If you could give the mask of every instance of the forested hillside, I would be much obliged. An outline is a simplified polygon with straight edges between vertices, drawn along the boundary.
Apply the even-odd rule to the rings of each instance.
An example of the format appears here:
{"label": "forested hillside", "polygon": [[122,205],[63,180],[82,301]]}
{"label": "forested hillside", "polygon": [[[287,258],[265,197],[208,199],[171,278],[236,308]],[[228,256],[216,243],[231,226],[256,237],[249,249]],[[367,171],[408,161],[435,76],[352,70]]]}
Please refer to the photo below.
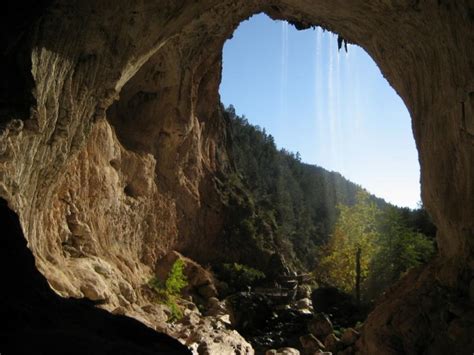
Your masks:
{"label": "forested hillside", "polygon": [[[313,270],[317,267],[326,267],[325,279],[331,274],[330,267],[341,269],[340,256],[334,254],[332,258],[340,263],[331,263],[327,256],[338,247],[336,237],[340,238],[341,230],[347,231],[351,226],[347,224],[349,210],[364,203],[374,210],[371,217],[376,226],[377,233],[388,229],[387,216],[391,215],[397,222],[398,227],[414,233],[424,233],[423,237],[431,244],[436,230],[423,209],[415,210],[395,207],[365,191],[362,187],[347,180],[341,174],[328,171],[320,167],[303,163],[299,155],[284,149],[277,149],[273,137],[260,127],[251,125],[246,118],[237,116],[234,107],[230,106],[224,111],[231,124],[231,147],[233,162],[240,178],[251,196],[257,214],[271,225],[281,253],[295,265],[308,270]],[[412,262],[408,265],[401,265],[397,270],[397,276],[389,275],[391,281],[408,268],[424,261],[425,256],[412,255]],[[349,285],[339,285],[348,290]],[[346,221],[340,221],[341,213]],[[371,249],[377,248],[371,244]]]}

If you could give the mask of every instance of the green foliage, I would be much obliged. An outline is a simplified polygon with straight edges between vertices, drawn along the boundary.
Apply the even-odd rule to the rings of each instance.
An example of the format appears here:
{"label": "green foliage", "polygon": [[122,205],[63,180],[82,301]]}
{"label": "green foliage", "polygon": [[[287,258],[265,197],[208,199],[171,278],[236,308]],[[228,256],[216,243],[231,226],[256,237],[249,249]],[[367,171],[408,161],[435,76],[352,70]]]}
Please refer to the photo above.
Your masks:
{"label": "green foliage", "polygon": [[432,239],[412,229],[407,223],[403,216],[403,213],[394,208],[388,208],[382,216],[381,221],[379,239],[376,241],[379,246],[378,252],[373,257],[371,264],[372,273],[367,285],[370,294],[376,295],[378,289],[386,287],[396,281],[408,270],[421,264],[425,263],[434,255],[435,249],[434,244]]}
{"label": "green foliage", "polygon": [[363,296],[367,299],[371,299],[410,268],[426,261],[433,253],[433,241],[436,230],[422,206],[416,210],[395,207],[372,195],[335,172],[329,172],[320,167],[302,163],[299,155],[276,147],[273,137],[260,127],[249,124],[246,118],[237,116],[232,105],[224,113],[230,124],[230,157],[237,171],[229,175],[228,179],[234,187],[234,193],[228,195],[231,216],[226,223],[226,243],[229,252],[247,250],[251,255],[253,247],[280,252],[295,268],[314,270],[321,280],[339,286],[347,291],[353,291],[355,280],[355,261],[357,249],[361,250],[361,277]]}
{"label": "green foliage", "polygon": [[368,193],[359,192],[357,196],[357,203],[353,206],[339,205],[340,214],[330,241],[324,251],[325,255],[321,260],[319,267],[322,282],[334,285],[349,293],[355,291],[356,273],[356,258],[357,250],[361,251],[360,263],[361,267],[361,280],[367,279],[371,260],[378,247],[376,241],[379,237],[377,222],[380,212],[374,202],[370,201]]}
{"label": "green foliage", "polygon": [[358,193],[356,205],[350,207],[343,205],[339,206],[340,214],[330,241],[322,251],[323,256],[319,264],[318,271],[322,282],[334,285],[348,292],[355,292],[356,283],[356,276],[355,261],[357,249],[361,249],[361,270],[362,292],[363,298],[368,301],[376,297],[387,287],[397,280],[409,269],[427,261],[434,255],[433,241],[424,235],[413,230],[406,222],[400,209],[392,207],[382,210],[370,201],[368,194]]}
{"label": "green foliage", "polygon": [[253,238],[259,241],[260,245],[268,249],[276,249],[295,264],[310,270],[314,265],[317,248],[328,240],[337,216],[337,204],[342,203],[351,205],[355,202],[355,196],[360,187],[350,182],[337,173],[329,172],[319,167],[302,163],[299,154],[294,154],[284,149],[278,150],[272,136],[259,127],[252,126],[245,118],[237,116],[232,106],[225,111],[231,125],[232,147],[231,154],[241,182],[249,193],[251,202],[246,215],[242,213],[242,204],[235,203],[235,218],[240,220],[229,224],[231,239]]}
{"label": "green foliage", "polygon": [[173,322],[182,318],[183,317],[183,313],[180,307],[177,303],[177,301],[181,294],[182,289],[186,287],[188,284],[186,277],[184,274],[184,269],[185,265],[183,260],[177,259],[173,264],[171,269],[165,282],[161,282],[158,278],[154,277],[148,281],[148,285],[155,293],[158,302],[166,305],[171,310],[171,315],[168,320],[169,322]]}
{"label": "green foliage", "polygon": [[248,286],[253,287],[261,281],[266,277],[264,273],[258,270],[248,266],[236,263],[232,263],[228,264],[223,264],[218,270],[219,275],[220,279],[225,281],[229,285],[230,291],[236,292],[237,291],[242,291],[246,290]]}
{"label": "green foliage", "polygon": [[173,264],[168,276],[167,281],[166,279],[165,286],[166,292],[172,295],[176,296],[180,294],[182,289],[186,287],[188,284],[186,276],[184,274],[185,262],[181,259],[177,259]]}

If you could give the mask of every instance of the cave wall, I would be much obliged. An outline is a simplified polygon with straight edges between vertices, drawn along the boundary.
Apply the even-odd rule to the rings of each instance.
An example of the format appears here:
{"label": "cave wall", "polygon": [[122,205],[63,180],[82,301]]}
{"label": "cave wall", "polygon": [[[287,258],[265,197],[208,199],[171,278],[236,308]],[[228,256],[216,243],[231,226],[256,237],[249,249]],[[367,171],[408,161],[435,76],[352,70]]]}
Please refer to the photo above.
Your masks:
{"label": "cave wall", "polygon": [[[179,249],[204,262],[215,252],[224,217],[215,178],[232,168],[227,159],[225,125],[220,118],[218,88],[221,73],[222,47],[239,23],[253,14],[262,11],[275,19],[285,19],[304,27],[315,25],[337,32],[349,41],[363,47],[378,64],[383,74],[403,99],[411,114],[420,163],[423,201],[438,227],[439,256],[422,280],[432,280],[467,297],[465,286],[473,277],[474,190],[474,58],[474,6],[471,1],[417,0],[352,0],[198,1],[68,1],[42,2],[21,26],[8,28],[4,40],[12,50],[2,52],[2,71],[14,62],[19,71],[28,68],[28,75],[6,75],[2,92],[0,151],[0,194],[19,215],[30,248],[35,255],[37,267],[44,273],[55,290],[62,294],[108,300],[110,306],[140,302],[140,294],[130,296],[150,275],[156,259],[171,249]],[[367,329],[365,348],[382,352],[391,346],[380,340],[376,330],[390,322],[375,313]],[[400,335],[399,326],[389,325],[387,333]],[[26,9],[19,6],[14,13],[21,16]],[[386,313],[397,312],[397,307],[385,307]],[[396,297],[402,300],[406,293],[402,289]]]}
{"label": "cave wall", "polygon": [[27,247],[18,216],[9,208],[7,202],[0,198],[0,215],[2,219],[2,247],[0,251],[0,273],[2,280],[9,289],[4,288],[0,294],[0,316],[4,324],[0,332],[0,350],[8,354],[27,354],[31,353],[50,354],[98,354],[111,353],[134,354],[191,354],[187,348],[171,337],[158,333],[136,320],[118,315],[113,315],[106,311],[95,308],[93,303],[87,300],[69,299],[61,298],[51,290],[45,277],[36,269],[34,256]]}

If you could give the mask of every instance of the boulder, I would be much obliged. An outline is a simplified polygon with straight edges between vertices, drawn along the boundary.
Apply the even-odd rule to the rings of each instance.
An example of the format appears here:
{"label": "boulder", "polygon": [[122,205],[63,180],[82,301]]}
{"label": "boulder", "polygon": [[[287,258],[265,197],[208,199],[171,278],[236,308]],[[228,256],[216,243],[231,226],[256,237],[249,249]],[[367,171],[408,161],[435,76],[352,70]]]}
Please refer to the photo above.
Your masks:
{"label": "boulder", "polygon": [[194,354],[209,355],[218,354],[253,355],[254,351],[252,347],[237,331],[229,329],[213,317],[206,317],[197,322],[193,322],[189,325],[185,324],[177,324],[177,329],[172,330],[172,335],[188,346]]}
{"label": "boulder", "polygon": [[217,296],[217,291],[215,286],[213,283],[209,283],[198,287],[197,290],[198,295],[202,296],[205,299],[209,299],[209,298]]}
{"label": "boulder", "polygon": [[135,292],[133,288],[128,282],[124,281],[120,281],[119,284],[119,289],[121,294],[128,302],[133,303],[136,301],[137,297]]}
{"label": "boulder", "polygon": [[224,302],[219,301],[216,297],[212,297],[208,299],[207,305],[207,309],[205,313],[205,315],[210,316],[218,316],[224,314],[228,314],[228,311]]}
{"label": "boulder", "polygon": [[[334,287],[320,287],[312,292],[311,298],[313,307],[316,312],[320,312],[328,314],[332,316],[332,318],[343,319],[341,320],[352,318],[350,317],[358,312],[358,308],[354,299],[352,296]],[[350,325],[351,321],[349,321],[345,326]]]}
{"label": "boulder", "polygon": [[306,334],[308,335],[301,336],[299,339],[302,346],[305,351],[312,354],[313,353],[318,351],[325,350],[325,345],[318,339],[315,336],[311,334]]}
{"label": "boulder", "polygon": [[222,302],[217,299],[218,298],[212,297],[208,300],[207,307],[207,309],[205,313],[206,316],[214,317],[224,323],[231,325],[232,323],[230,312],[225,302]]}
{"label": "boulder", "polygon": [[244,292],[235,294],[227,298],[225,302],[230,307],[233,318],[233,322],[239,331],[247,332],[251,332],[265,328],[267,324],[272,317],[273,313],[273,305],[269,298],[264,295]]}
{"label": "boulder", "polygon": [[304,298],[302,299],[298,299],[300,300],[296,301],[296,308],[299,309],[312,309],[312,303],[310,299],[308,298]]}
{"label": "boulder", "polygon": [[307,285],[299,285],[297,288],[297,292],[296,296],[298,300],[299,299],[310,298],[312,290],[311,291],[311,286]]}
{"label": "boulder", "polygon": [[317,338],[320,339],[324,339],[330,334],[333,332],[333,326],[331,322],[328,317],[327,317],[323,314],[319,313],[314,316],[312,320],[310,320],[308,324],[308,328],[309,332]]}
{"label": "boulder", "polygon": [[347,328],[341,337],[341,342],[346,346],[354,344],[356,342],[360,335],[355,329],[351,328]]}
{"label": "boulder", "polygon": [[174,263],[179,259],[183,261],[185,266],[183,270],[188,282],[188,286],[182,291],[186,295],[190,295],[197,296],[204,299],[208,299],[212,297],[217,297],[218,294],[212,273],[204,268],[196,262],[184,256],[176,251],[171,251],[157,262],[155,269],[156,277],[162,281],[166,280],[171,269]]}
{"label": "boulder", "polygon": [[324,343],[325,346],[327,350],[328,350],[335,353],[341,349],[342,345],[342,344],[339,338],[333,333],[331,333],[325,338]]}

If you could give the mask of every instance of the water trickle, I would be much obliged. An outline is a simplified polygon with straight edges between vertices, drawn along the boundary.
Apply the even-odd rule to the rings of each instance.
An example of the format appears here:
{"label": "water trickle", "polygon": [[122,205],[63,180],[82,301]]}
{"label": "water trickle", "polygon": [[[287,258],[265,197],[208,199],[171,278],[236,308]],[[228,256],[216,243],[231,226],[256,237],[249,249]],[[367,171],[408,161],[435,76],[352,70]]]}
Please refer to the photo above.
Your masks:
{"label": "water trickle", "polygon": [[334,55],[336,48],[335,44],[336,42],[333,35],[329,35],[328,42],[328,50],[329,62],[328,75],[327,86],[328,108],[329,130],[329,138],[330,156],[332,161],[335,162],[336,160],[336,127],[337,123],[336,102],[334,83]]}
{"label": "water trickle", "polygon": [[282,20],[281,25],[281,46],[282,50],[281,57],[281,72],[280,95],[280,109],[281,115],[280,120],[282,121],[287,118],[288,109],[287,100],[287,94],[288,72],[288,22]]}
{"label": "water trickle", "polygon": [[336,52],[337,63],[336,68],[336,76],[335,80],[336,84],[335,112],[336,118],[336,162],[338,171],[343,171],[343,146],[342,121],[343,110],[342,106],[345,106],[341,99],[341,66],[343,65],[341,57],[341,50],[337,49]]}
{"label": "water trickle", "polygon": [[316,121],[318,134],[315,149],[322,150],[324,149],[324,145],[322,144],[324,140],[324,133],[323,126],[324,128],[323,105],[323,55],[322,51],[323,31],[319,26],[316,31],[316,42],[315,65],[315,96],[314,100],[315,104]]}

